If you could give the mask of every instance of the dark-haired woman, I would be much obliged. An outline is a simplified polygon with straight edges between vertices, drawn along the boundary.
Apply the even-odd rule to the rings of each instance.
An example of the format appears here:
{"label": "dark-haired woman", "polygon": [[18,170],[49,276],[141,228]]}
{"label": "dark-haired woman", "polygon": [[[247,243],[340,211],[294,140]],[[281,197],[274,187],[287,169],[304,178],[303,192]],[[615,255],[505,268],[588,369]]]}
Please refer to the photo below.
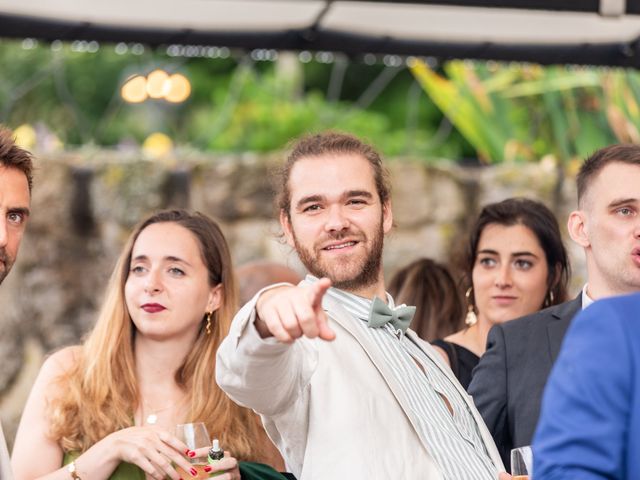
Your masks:
{"label": "dark-haired woman", "polygon": [[520,317],[566,300],[569,275],[568,259],[556,218],[550,210],[540,202],[523,198],[511,198],[500,202],[487,205],[482,210],[471,231],[465,261],[467,312],[465,321],[466,328],[433,343],[443,356],[465,388],[469,386],[472,371],[485,351],[488,332],[493,325]]}

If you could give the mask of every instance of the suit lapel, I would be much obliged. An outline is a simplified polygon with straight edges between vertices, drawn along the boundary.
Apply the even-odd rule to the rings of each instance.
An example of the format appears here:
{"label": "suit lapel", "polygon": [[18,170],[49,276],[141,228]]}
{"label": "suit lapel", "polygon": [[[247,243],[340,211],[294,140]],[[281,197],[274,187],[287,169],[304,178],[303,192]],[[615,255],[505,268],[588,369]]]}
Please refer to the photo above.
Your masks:
{"label": "suit lapel", "polygon": [[558,306],[557,310],[552,313],[554,321],[548,322],[547,329],[549,352],[552,364],[555,362],[560,350],[564,336],[573,318],[581,308],[582,304],[581,293],[574,300],[565,303]]}
{"label": "suit lapel", "polygon": [[331,319],[337,323],[354,337],[362,347],[368,357],[379,372],[392,393],[398,402],[404,414],[407,418],[415,431],[417,436],[427,452],[429,451],[428,446],[422,442],[421,436],[418,433],[418,428],[409,412],[410,410],[408,401],[402,393],[402,389],[397,379],[394,375],[389,366],[379,352],[379,348],[374,342],[372,338],[362,332],[354,323],[362,321],[349,313],[341,304],[330,297],[326,296],[323,299],[323,307]]}
{"label": "suit lapel", "polygon": [[385,381],[400,403],[406,415],[409,408],[399,394],[401,388],[392,372],[385,361],[378,353],[378,347],[369,336],[363,334],[362,330],[354,324],[361,321],[346,310],[341,304],[330,297],[325,296],[323,300],[323,307],[331,319],[337,323],[344,329],[350,333],[361,345],[369,358],[382,375]]}

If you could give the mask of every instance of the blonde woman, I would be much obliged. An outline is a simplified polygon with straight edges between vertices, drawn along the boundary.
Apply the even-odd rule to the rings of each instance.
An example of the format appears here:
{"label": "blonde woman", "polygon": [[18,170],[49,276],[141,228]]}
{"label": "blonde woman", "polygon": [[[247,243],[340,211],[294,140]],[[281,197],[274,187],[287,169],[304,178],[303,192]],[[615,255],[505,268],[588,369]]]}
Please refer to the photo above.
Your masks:
{"label": "blonde woman", "polygon": [[144,220],[133,232],[122,253],[111,278],[97,323],[84,344],[60,350],[47,359],[36,381],[24,410],[14,446],[12,461],[16,479],[81,479],[86,480],[148,478],[178,480],[177,466],[190,473],[188,457],[194,455],[173,434],[176,424],[201,420],[233,456],[223,459],[211,472],[223,472],[217,480],[240,479],[237,459],[277,463],[273,448],[253,413],[234,404],[214,383],[215,355],[219,344],[226,334],[236,306],[236,289],[228,246],[218,226],[205,215],[176,210],[160,212]]}

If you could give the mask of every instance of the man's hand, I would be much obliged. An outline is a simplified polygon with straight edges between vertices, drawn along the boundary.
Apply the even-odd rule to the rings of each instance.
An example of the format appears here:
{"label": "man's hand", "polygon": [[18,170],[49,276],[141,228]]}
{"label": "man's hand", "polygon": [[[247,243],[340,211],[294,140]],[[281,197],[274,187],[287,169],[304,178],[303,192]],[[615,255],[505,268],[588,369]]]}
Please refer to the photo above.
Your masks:
{"label": "man's hand", "polygon": [[513,477],[509,474],[505,472],[501,472],[500,474],[499,472],[499,476],[498,480],[512,480]]}
{"label": "man's hand", "polygon": [[312,285],[298,286],[293,287],[289,286],[277,288],[264,292],[259,298],[256,305],[257,316],[255,326],[262,338],[273,336],[283,343],[290,343],[304,335],[310,338],[319,338],[329,341],[335,339],[335,333],[328,325],[327,318],[322,307],[322,299],[327,290],[331,285],[331,281],[327,278],[323,278]]}

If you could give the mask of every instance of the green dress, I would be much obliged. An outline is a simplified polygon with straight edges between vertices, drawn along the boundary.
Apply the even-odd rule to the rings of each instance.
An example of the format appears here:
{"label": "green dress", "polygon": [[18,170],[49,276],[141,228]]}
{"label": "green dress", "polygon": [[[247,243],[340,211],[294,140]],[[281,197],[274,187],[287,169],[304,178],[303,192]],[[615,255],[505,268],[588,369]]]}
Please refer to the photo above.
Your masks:
{"label": "green dress", "polygon": [[[269,466],[264,464],[252,462],[238,462],[242,480],[286,480],[287,478]],[[143,471],[135,465],[123,462],[117,468],[109,478],[109,480],[145,480],[145,475]],[[63,460],[63,466],[76,459],[79,455],[75,453],[65,453]]]}

